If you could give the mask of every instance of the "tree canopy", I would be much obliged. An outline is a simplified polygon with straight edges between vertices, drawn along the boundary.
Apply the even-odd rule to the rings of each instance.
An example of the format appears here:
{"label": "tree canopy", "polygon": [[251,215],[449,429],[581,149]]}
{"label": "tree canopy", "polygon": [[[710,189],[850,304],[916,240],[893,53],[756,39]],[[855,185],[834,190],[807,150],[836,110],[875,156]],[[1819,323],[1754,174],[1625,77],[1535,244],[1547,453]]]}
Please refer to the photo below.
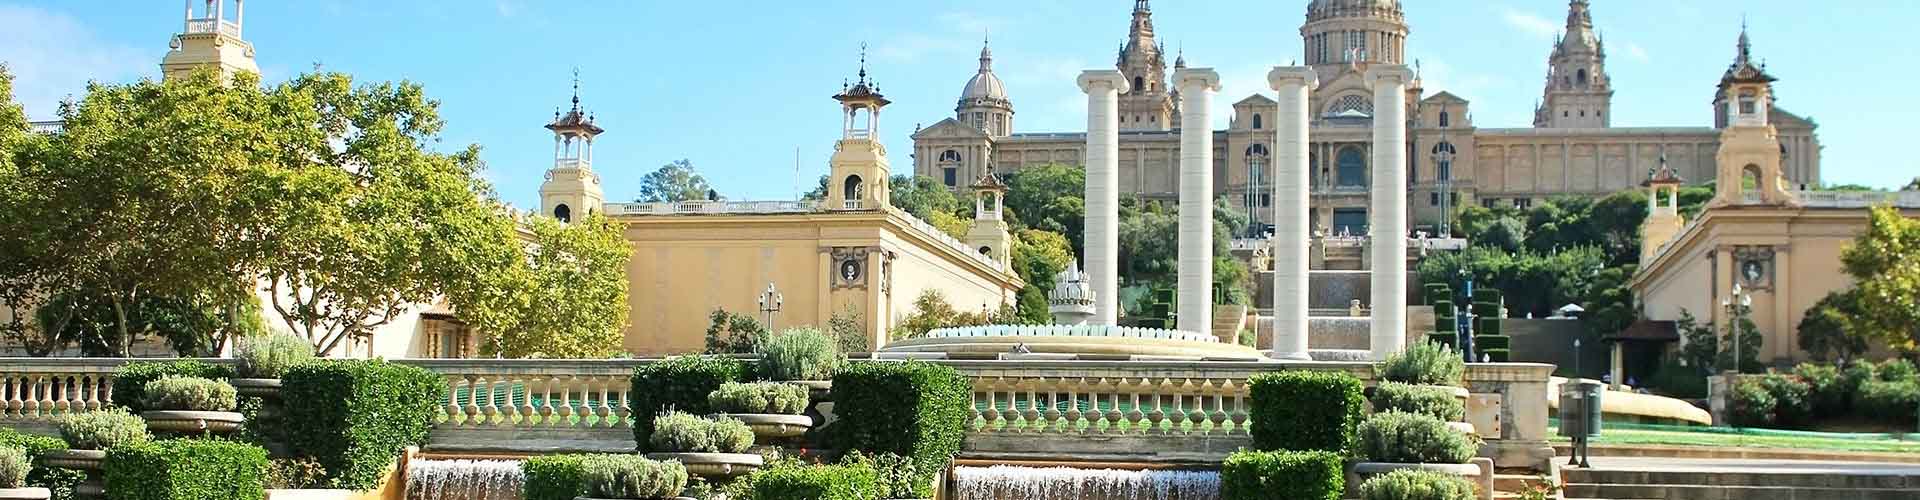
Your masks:
{"label": "tree canopy", "polygon": [[675,202],[706,200],[710,197],[719,198],[706,179],[696,171],[689,159],[681,159],[665,165],[643,177],[639,194],[635,201],[644,203]]}
{"label": "tree canopy", "polygon": [[515,258],[486,278],[492,282],[476,289],[455,291],[450,299],[458,308],[459,318],[487,336],[481,352],[515,358],[591,359],[612,356],[620,349],[628,312],[628,283],[624,270],[632,253],[620,225],[601,214],[593,214],[568,224],[548,217],[529,217],[524,224],[532,239],[518,245],[521,258]]}
{"label": "tree canopy", "polygon": [[1873,208],[1867,230],[1842,252],[1844,270],[1856,280],[1857,308],[1874,313],[1860,316],[1848,323],[1866,337],[1882,339],[1903,352],[1914,352],[1920,345],[1920,220],[1907,218],[1896,208],[1883,206]]}

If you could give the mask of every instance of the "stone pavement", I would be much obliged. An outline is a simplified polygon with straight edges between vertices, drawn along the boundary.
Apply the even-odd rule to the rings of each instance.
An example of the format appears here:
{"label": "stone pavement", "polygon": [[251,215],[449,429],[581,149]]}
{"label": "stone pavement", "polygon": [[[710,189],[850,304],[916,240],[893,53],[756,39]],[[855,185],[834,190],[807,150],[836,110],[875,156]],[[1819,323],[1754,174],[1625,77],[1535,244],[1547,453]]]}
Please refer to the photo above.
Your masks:
{"label": "stone pavement", "polygon": [[1920,464],[1828,461],[1673,458],[1593,457],[1591,469],[1562,468],[1565,497],[1571,499],[1656,500],[1847,500],[1920,499]]}

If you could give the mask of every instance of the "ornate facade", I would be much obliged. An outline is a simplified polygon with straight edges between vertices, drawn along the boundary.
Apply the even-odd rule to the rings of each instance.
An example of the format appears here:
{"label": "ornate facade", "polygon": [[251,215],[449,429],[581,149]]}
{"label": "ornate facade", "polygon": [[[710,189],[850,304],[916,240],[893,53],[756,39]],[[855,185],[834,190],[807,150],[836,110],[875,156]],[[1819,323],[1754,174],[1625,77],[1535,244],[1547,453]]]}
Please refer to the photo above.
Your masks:
{"label": "ornate facade", "polygon": [[[1435,231],[1443,215],[1464,204],[1525,206],[1561,195],[1602,196],[1638,186],[1664,157],[1678,175],[1704,183],[1718,176],[1714,160],[1726,124],[1725,98],[1715,93],[1712,125],[1667,127],[1615,127],[1611,124],[1613,83],[1606,70],[1606,53],[1587,0],[1570,0],[1566,30],[1549,52],[1549,71],[1532,128],[1480,128],[1474,124],[1470,101],[1445,91],[1425,92],[1417,77],[1408,90],[1410,148],[1407,197],[1416,228]],[[1321,77],[1309,95],[1311,115],[1310,151],[1312,226],[1328,234],[1365,233],[1370,189],[1372,103],[1362,76],[1369,66],[1405,64],[1405,45],[1411,32],[1398,0],[1315,0],[1308,5],[1303,27],[1304,59]],[[994,76],[989,87],[969,84],[956,115],[914,133],[914,172],[959,189],[991,168],[1003,173],[1048,163],[1084,164],[1085,132],[1019,132],[1012,130],[1013,100]],[[1119,179],[1121,191],[1150,199],[1173,200],[1178,192],[1178,95],[1166,83],[1164,49],[1157,44],[1148,0],[1135,0],[1128,35],[1115,64],[1133,86],[1120,100],[1121,137]],[[1214,131],[1214,192],[1240,202],[1264,224],[1271,216],[1272,122],[1278,105],[1268,95],[1253,93],[1235,103],[1228,128]],[[1813,186],[1820,182],[1820,149],[1814,123],[1774,107],[1767,120],[1777,130],[1786,185]],[[966,104],[985,98],[1002,105],[1004,129]],[[1750,42],[1743,31],[1737,60],[1751,60]],[[988,55],[983,52],[981,71],[974,80],[991,77]]]}

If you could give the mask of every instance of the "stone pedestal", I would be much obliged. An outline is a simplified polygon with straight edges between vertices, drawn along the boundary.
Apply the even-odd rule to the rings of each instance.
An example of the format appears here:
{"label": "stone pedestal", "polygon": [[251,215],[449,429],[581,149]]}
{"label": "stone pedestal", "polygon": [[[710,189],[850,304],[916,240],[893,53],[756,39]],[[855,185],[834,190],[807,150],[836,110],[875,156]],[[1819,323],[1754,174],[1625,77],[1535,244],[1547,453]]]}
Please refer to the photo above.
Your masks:
{"label": "stone pedestal", "polygon": [[1095,295],[1095,313],[1088,323],[1092,325],[1111,326],[1116,324],[1119,310],[1118,299],[1118,220],[1119,198],[1118,168],[1119,152],[1118,95],[1131,89],[1125,77],[1118,70],[1093,70],[1084,72],[1078,79],[1078,84],[1088,97],[1087,149],[1085,154],[1086,176],[1084,244],[1087,273]]}
{"label": "stone pedestal", "polygon": [[1379,65],[1367,69],[1365,78],[1373,93],[1374,114],[1372,122],[1373,137],[1371,178],[1371,206],[1369,216],[1373,319],[1371,340],[1374,358],[1381,359],[1404,350],[1406,325],[1407,217],[1407,143],[1406,128],[1407,86],[1414,76],[1407,67],[1399,65]]}
{"label": "stone pedestal", "polygon": [[1309,350],[1309,247],[1312,243],[1310,215],[1310,166],[1308,162],[1309,90],[1318,84],[1317,75],[1311,67],[1276,67],[1268,74],[1269,83],[1277,93],[1273,166],[1274,233],[1273,248],[1274,271],[1273,286],[1274,341],[1271,346],[1273,358],[1310,361]]}
{"label": "stone pedestal", "polygon": [[1214,70],[1203,68],[1189,68],[1176,71],[1175,82],[1182,100],[1182,123],[1196,126],[1182,126],[1180,156],[1177,290],[1178,330],[1194,332],[1212,331],[1213,238],[1213,166],[1213,131],[1210,125],[1210,109],[1213,93],[1220,89],[1220,77]]}

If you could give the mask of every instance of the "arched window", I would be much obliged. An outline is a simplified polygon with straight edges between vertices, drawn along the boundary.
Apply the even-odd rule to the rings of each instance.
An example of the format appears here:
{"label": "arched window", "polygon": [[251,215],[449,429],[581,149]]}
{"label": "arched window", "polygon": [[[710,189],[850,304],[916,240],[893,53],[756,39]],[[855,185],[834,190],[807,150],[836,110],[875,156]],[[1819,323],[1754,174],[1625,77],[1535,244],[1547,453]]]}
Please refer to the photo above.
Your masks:
{"label": "arched window", "polygon": [[1143,77],[1136,76],[1134,79],[1132,91],[1133,90],[1137,92],[1146,91]]}
{"label": "arched window", "polygon": [[570,222],[571,214],[571,210],[569,206],[565,204],[559,204],[554,209],[553,217],[562,222]]}
{"label": "arched window", "polygon": [[1446,111],[1441,111],[1438,116],[1438,127],[1450,127],[1450,113]]}
{"label": "arched window", "polygon": [[991,248],[987,246],[983,246],[978,249],[980,254],[987,255],[991,255]]}
{"label": "arched window", "polygon": [[1342,150],[1338,153],[1336,164],[1337,174],[1336,181],[1338,186],[1347,187],[1361,187],[1366,185],[1366,161],[1360,148],[1354,147],[1349,147]]}
{"label": "arched window", "polygon": [[947,150],[942,152],[939,158],[939,161],[944,162],[961,162],[961,155],[955,150]]}
{"label": "arched window", "polygon": [[1371,118],[1374,110],[1372,103],[1367,97],[1358,94],[1342,96],[1338,99],[1328,108],[1327,115],[1336,116],[1346,113],[1357,113]]}
{"label": "arched window", "polygon": [[1252,129],[1258,130],[1263,128],[1263,124],[1262,117],[1259,113],[1254,113],[1252,120]]}
{"label": "arched window", "polygon": [[1446,181],[1451,179],[1451,164],[1457,153],[1457,148],[1449,142],[1444,141],[1435,145],[1432,152],[1437,168],[1436,172],[1438,180]]}
{"label": "arched window", "polygon": [[863,199],[863,194],[862,192],[863,186],[861,178],[857,175],[849,175],[844,182],[843,193],[844,199],[848,201],[858,201]]}
{"label": "arched window", "polygon": [[1576,73],[1576,79],[1577,85],[1581,88],[1587,88],[1589,83],[1589,78],[1587,70],[1583,68],[1578,70]]}

